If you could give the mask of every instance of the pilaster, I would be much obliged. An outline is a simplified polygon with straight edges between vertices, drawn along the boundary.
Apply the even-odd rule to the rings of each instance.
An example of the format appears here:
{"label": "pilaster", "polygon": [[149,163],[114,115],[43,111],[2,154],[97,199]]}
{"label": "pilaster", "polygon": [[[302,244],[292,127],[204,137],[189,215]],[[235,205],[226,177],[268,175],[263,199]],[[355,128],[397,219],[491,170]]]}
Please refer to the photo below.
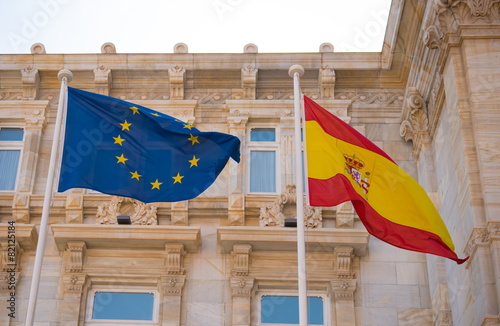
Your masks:
{"label": "pilaster", "polygon": [[185,275],[173,275],[171,276],[165,276],[161,277],[161,284],[163,296],[163,305],[162,317],[159,325],[166,326],[179,326],[181,319],[181,313],[182,291],[185,283],[186,277]]}
{"label": "pilaster", "polygon": [[251,298],[254,291],[255,279],[246,277],[233,277],[229,279],[232,297],[232,326],[250,326],[251,318]]}

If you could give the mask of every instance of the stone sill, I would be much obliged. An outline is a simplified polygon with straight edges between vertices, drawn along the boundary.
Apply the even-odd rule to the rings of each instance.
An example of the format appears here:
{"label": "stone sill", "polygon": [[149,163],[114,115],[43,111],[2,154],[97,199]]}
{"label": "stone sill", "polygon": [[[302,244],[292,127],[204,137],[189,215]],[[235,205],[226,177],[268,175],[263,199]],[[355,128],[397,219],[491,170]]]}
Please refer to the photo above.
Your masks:
{"label": "stone sill", "polygon": [[[267,227],[219,227],[217,230],[218,243],[223,253],[230,253],[233,249],[233,244],[251,244],[253,251],[297,251],[297,232],[296,228]],[[368,246],[369,238],[369,233],[365,230],[351,229],[342,229],[324,228],[324,229],[305,230],[306,245],[308,252],[333,252],[334,248],[338,246],[348,246],[354,248],[354,254],[360,257],[365,255]]]}
{"label": "stone sill", "polygon": [[158,249],[165,250],[166,243],[183,243],[185,252],[197,252],[201,242],[201,233],[199,227],[164,226],[156,225],[110,225],[60,224],[58,225],[51,225],[51,227],[58,250],[62,251],[66,250],[68,241],[84,241],[88,249]]}
{"label": "stone sill", "polygon": [[[34,224],[25,224],[15,223],[15,242],[19,244],[22,249],[26,250],[31,250],[35,251],[37,246],[38,238],[38,233]],[[0,242],[5,243],[8,247],[8,243],[9,239],[8,236],[9,224],[7,223],[0,223]],[[8,248],[2,248],[6,251]]]}

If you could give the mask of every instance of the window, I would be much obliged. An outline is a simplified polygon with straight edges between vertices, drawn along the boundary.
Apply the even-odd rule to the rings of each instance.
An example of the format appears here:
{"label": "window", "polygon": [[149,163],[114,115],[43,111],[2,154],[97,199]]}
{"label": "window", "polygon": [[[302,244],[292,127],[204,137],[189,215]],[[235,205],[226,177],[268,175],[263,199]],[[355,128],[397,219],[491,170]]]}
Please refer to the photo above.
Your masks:
{"label": "window", "polygon": [[249,191],[252,193],[276,193],[276,187],[278,178],[277,167],[277,151],[278,147],[276,129],[274,128],[251,128],[250,131],[249,154],[250,159],[249,184]]}
{"label": "window", "polygon": [[[264,326],[293,325],[299,325],[299,307],[298,296],[290,295],[260,295],[260,325]],[[308,296],[308,325],[327,325],[325,311],[325,298],[322,296]]]}
{"label": "window", "polygon": [[0,190],[3,191],[14,191],[16,187],[16,183],[21,155],[22,145],[23,147],[24,130],[21,128],[0,128],[0,172]]}
{"label": "window", "polygon": [[127,289],[122,291],[103,289],[90,291],[87,303],[86,325],[158,325],[159,295],[157,291],[149,292],[138,289]]}

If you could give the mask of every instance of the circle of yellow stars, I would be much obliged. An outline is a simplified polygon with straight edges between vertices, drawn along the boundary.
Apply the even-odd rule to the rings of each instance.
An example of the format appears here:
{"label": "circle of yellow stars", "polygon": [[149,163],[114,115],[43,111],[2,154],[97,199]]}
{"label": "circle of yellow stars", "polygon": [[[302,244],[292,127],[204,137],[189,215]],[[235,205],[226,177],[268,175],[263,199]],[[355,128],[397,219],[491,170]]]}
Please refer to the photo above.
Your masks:
{"label": "circle of yellow stars", "polygon": [[[130,131],[130,127],[133,125],[125,119],[123,123],[119,123],[122,127],[121,131]],[[151,190],[157,189],[160,190],[160,186],[164,183],[156,179],[155,182],[149,182],[152,186]],[[127,159],[122,152],[121,156],[114,156],[118,159],[117,164],[121,164],[126,165]],[[201,160],[194,155],[192,159],[187,161],[190,163],[190,168],[194,166],[198,167],[198,161]],[[177,175],[172,177],[173,180],[173,184],[182,183],[182,179],[185,176],[181,176],[178,171]],[[118,136],[113,138],[115,142],[113,143],[122,146],[125,139],[121,137],[121,134],[118,134]],[[194,147],[197,142],[199,145],[198,136],[193,136],[190,132],[190,136],[188,139]],[[137,170],[134,172],[130,172],[131,176],[131,179],[136,179],[137,181],[141,181],[140,179],[143,175],[139,174]],[[136,107],[129,107],[129,109],[133,111],[133,115],[138,114],[140,115],[140,110]],[[183,129],[186,128],[191,130],[192,126],[188,124],[184,124]],[[156,112],[150,114],[154,116],[160,117],[160,115]],[[175,121],[180,122],[182,121],[176,119]]]}

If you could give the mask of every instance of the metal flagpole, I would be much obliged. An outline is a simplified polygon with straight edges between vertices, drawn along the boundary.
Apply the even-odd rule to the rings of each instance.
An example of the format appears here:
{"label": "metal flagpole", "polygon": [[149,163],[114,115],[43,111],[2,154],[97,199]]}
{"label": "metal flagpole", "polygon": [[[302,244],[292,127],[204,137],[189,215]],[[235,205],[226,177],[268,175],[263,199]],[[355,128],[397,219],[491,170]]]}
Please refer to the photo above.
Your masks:
{"label": "metal flagpole", "polygon": [[299,313],[300,326],[308,326],[307,296],[306,269],[305,240],[304,223],[303,190],[302,167],[301,132],[301,127],[300,88],[299,84],[300,78],[304,73],[304,68],[299,65],[294,65],[289,68],[288,74],[294,79],[294,106],[295,128],[295,167],[296,189],[297,221],[297,245],[298,267]]}
{"label": "metal flagpole", "polygon": [[57,161],[59,145],[60,133],[63,115],[67,104],[67,85],[73,78],[71,71],[64,69],[59,71],[58,78],[61,82],[61,86],[57,113],[51,153],[44,200],[38,240],[32,279],[28,305],[26,321],[25,326],[32,326],[34,321],[34,316],[39,285],[42,265],[46,241],[50,206],[52,198],[52,191]]}

